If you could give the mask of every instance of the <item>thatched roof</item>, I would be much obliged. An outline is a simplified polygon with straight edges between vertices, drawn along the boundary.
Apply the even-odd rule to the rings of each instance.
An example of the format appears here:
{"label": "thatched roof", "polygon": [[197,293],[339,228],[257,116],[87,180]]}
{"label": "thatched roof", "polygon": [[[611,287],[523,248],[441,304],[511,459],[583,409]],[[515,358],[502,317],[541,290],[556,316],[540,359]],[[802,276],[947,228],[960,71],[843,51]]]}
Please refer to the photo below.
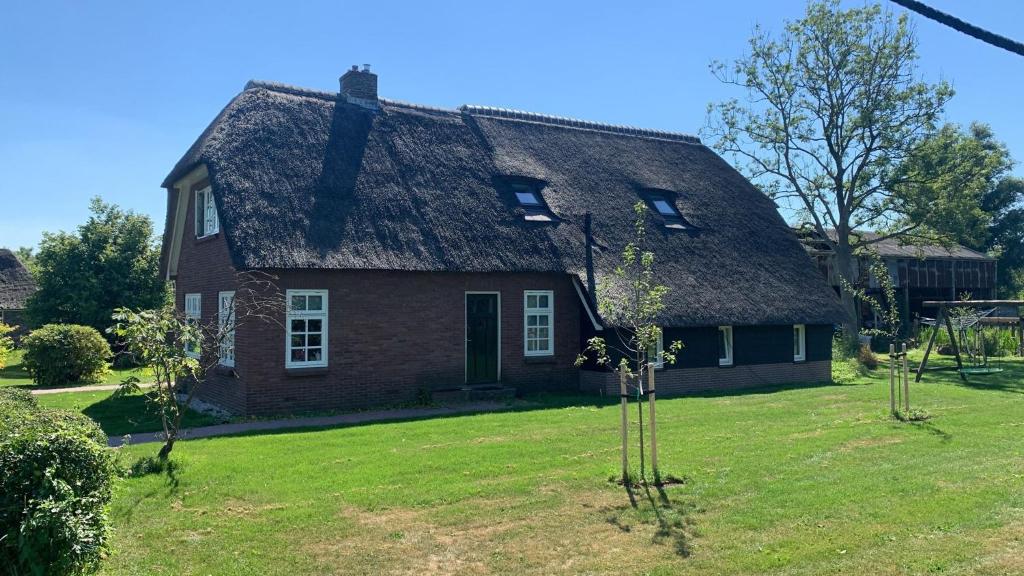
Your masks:
{"label": "thatched roof", "polygon": [[0,248],[0,310],[19,310],[24,309],[28,299],[36,290],[36,284],[30,273],[10,250]]}
{"label": "thatched roof", "polygon": [[[992,257],[959,244],[954,244],[948,247],[940,244],[921,243],[898,237],[881,238],[881,234],[869,231],[857,231],[852,234],[858,236],[862,242],[869,242],[869,248],[884,258],[917,259],[949,259],[995,261]],[[808,250],[820,254],[831,253],[831,247],[824,239],[807,224],[793,229]],[[836,235],[835,230],[829,228],[826,232],[831,240],[835,241]]]}
{"label": "thatched roof", "polygon": [[[208,168],[228,244],[237,268],[247,269],[328,268],[427,271],[548,271],[575,274],[587,286],[585,213],[592,213],[595,269],[598,282],[613,269],[632,234],[632,208],[645,188],[675,192],[682,215],[697,231],[666,230],[657,214],[649,214],[650,235],[663,281],[670,286],[665,325],[833,323],[841,318],[837,300],[771,202],[695,137],[475,107],[441,110],[383,100],[377,113],[337,99],[334,94],[252,82],[220,114],[163,182],[167,187],[201,162]],[[557,221],[548,223],[529,222],[503,182],[510,177],[544,181],[543,197]]]}

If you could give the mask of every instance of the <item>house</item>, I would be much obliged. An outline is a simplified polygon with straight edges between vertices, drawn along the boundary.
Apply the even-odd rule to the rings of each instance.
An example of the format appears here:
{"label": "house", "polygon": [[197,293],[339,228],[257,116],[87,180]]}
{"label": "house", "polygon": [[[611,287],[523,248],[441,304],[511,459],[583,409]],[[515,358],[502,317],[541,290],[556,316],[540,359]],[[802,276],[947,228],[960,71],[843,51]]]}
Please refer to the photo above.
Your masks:
{"label": "house", "polygon": [[695,137],[487,107],[434,108],[378,98],[376,74],[354,67],[340,78],[340,93],[252,81],[219,114],[164,180],[168,205],[161,269],[175,284],[177,306],[205,322],[231,310],[238,270],[272,273],[289,303],[279,322],[246,323],[219,352],[221,366],[200,389],[199,396],[236,413],[259,414],[359,407],[412,401],[427,391],[468,384],[501,384],[521,392],[617,389],[617,383],[595,367],[576,369],[573,361],[591,334],[610,333],[597,312],[594,287],[612,272],[633,229],[633,204],[645,200],[661,281],[671,287],[663,320],[667,339],[685,341],[679,365],[663,369],[661,393],[829,380],[832,327],[841,315],[837,300],[770,201]]}
{"label": "house", "polygon": [[[864,241],[872,242],[871,247],[880,257],[888,269],[895,289],[904,325],[909,327],[916,318],[934,316],[935,310],[923,308],[923,301],[958,300],[966,293],[974,300],[996,298],[997,274],[997,260],[962,245],[946,246],[931,244],[920,245],[903,243],[898,238],[884,238],[879,241],[879,235],[873,232],[858,232]],[[834,257],[830,245],[807,227],[796,231],[808,251],[817,262],[820,272],[838,295],[840,284],[834,266]],[[868,326],[875,322],[875,312],[866,304],[861,304],[862,321]],[[867,293],[877,297],[880,291],[876,278],[862,278],[861,283],[868,286]],[[866,274],[867,268],[862,258],[857,263],[858,274]]]}
{"label": "house", "polygon": [[30,273],[12,252],[7,249],[0,248],[0,323],[19,326],[19,330],[14,333],[15,338],[26,331],[26,325],[24,313],[28,299],[37,289],[36,283]]}

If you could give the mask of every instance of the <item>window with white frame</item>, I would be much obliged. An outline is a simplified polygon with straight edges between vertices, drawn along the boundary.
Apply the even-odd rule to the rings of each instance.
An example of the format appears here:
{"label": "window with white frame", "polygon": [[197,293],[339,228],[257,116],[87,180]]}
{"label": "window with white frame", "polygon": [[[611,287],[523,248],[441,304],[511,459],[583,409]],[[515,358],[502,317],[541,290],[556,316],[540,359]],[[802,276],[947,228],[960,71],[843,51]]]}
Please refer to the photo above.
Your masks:
{"label": "window with white frame", "polygon": [[233,367],[235,363],[235,311],[234,292],[219,292],[218,332],[219,364],[226,366]]}
{"label": "window with white frame", "polygon": [[327,332],[328,294],[327,290],[288,290],[286,294],[287,306],[286,368],[320,367],[327,367]]}
{"label": "window with white frame", "polygon": [[195,229],[196,237],[200,238],[214,234],[219,231],[219,221],[215,203],[211,187],[208,186],[195,192]]}
{"label": "window with white frame", "polygon": [[659,333],[656,341],[653,346],[650,347],[648,351],[648,358],[654,369],[664,369],[663,338],[663,328]]}
{"label": "window with white frame", "polygon": [[719,366],[731,366],[733,363],[733,328],[730,326],[720,326],[718,329],[718,339],[719,361]]}
{"label": "window with white frame", "polygon": [[805,325],[793,325],[793,340],[794,354],[793,358],[795,362],[801,362],[806,360],[806,350]]}
{"label": "window with white frame", "polygon": [[[201,294],[195,293],[185,294],[184,301],[184,308],[186,321],[190,324],[197,325],[201,323]],[[195,358],[199,358],[201,351],[199,342],[188,342],[185,347],[185,351],[188,356]]]}
{"label": "window with white frame", "polygon": [[553,291],[533,291],[529,290],[524,292],[524,351],[526,356],[548,356],[553,355]]}

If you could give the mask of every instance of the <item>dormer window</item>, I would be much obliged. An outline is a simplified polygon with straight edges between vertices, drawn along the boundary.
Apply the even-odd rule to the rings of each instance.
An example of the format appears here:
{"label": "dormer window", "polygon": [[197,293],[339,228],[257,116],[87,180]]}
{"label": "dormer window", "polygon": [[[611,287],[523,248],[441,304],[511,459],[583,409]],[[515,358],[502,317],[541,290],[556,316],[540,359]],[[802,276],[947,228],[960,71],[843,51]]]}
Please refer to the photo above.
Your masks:
{"label": "dormer window", "polygon": [[532,222],[551,222],[555,220],[555,217],[545,203],[541,193],[542,183],[532,182],[512,182],[511,189],[519,205],[525,210],[524,220]]}
{"label": "dormer window", "polygon": [[642,194],[650,207],[662,217],[666,228],[681,230],[687,230],[693,228],[682,216],[675,204],[675,193],[658,190],[647,190]]}
{"label": "dormer window", "polygon": [[201,238],[215,234],[219,231],[219,220],[211,187],[208,186],[195,192],[195,234],[197,238]]}

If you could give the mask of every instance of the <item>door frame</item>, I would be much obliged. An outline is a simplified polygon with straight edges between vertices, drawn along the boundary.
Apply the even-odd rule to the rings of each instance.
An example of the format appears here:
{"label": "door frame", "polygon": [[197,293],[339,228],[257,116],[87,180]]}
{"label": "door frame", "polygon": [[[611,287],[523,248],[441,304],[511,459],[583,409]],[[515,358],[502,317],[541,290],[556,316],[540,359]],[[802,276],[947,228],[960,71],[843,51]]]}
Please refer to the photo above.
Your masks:
{"label": "door frame", "polygon": [[468,295],[492,294],[497,296],[497,379],[501,382],[502,370],[501,352],[502,350],[502,324],[501,291],[465,291],[463,305],[463,323],[464,331],[463,342],[464,348],[463,355],[464,377],[464,384],[468,383],[468,364],[467,360],[468,348]]}

